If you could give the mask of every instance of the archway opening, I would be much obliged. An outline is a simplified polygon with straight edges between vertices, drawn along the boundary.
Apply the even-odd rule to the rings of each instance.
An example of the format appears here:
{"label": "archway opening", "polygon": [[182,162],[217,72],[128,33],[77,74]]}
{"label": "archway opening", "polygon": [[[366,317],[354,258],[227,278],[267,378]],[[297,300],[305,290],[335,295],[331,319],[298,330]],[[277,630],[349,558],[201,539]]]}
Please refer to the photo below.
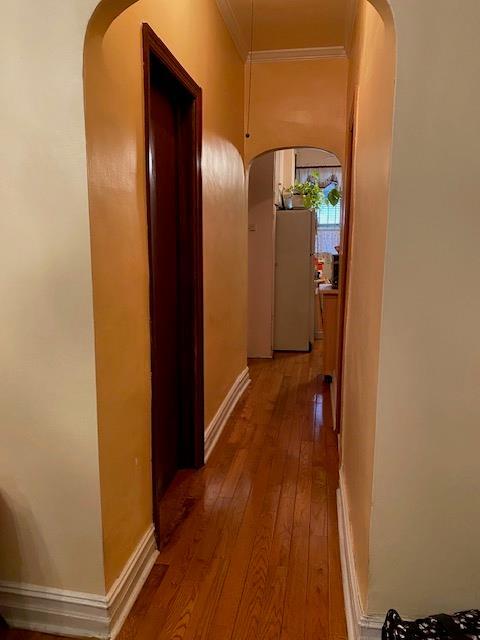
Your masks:
{"label": "archway opening", "polygon": [[[138,0],[101,0],[89,24],[85,44],[85,93],[95,311],[98,403],[99,407],[102,491],[105,544],[105,570],[107,587],[112,584],[136,542],[149,524],[151,498],[148,431],[149,394],[148,281],[146,241],[138,242],[145,224],[143,213],[145,207],[142,123],[137,117],[141,110],[141,86],[132,69],[140,64],[134,53],[126,58],[126,66],[114,65],[113,49],[104,49],[104,36],[118,16],[133,11],[138,19]],[[227,263],[239,264],[244,258],[240,241],[224,241],[227,228],[240,237],[239,228],[244,222],[241,206],[243,190],[238,149],[242,146],[242,130],[217,106],[222,104],[225,70],[223,66],[214,72],[221,78],[208,103],[216,106],[206,118],[213,133],[206,154],[212,188],[205,201],[209,211],[206,240],[211,250],[211,263],[207,271],[206,282],[212,308],[206,319],[208,359],[207,424],[214,416],[239,368],[245,349],[239,320],[244,312],[240,296],[232,296],[229,313],[220,304],[227,292],[243,285],[241,276],[232,284],[233,273],[223,277],[222,266]],[[201,75],[206,58],[196,52],[192,56],[189,46],[174,34],[168,42],[180,42],[179,49],[194,78]],[[371,0],[383,17],[387,35],[394,43],[393,20],[388,0]],[[125,487],[115,469],[122,469],[135,464],[135,482]],[[104,115],[114,102],[126,107],[122,114],[113,109],[113,119],[103,118],[99,127],[98,114]],[[115,448],[114,441],[119,436],[131,439],[130,451]],[[300,144],[323,142],[319,135],[309,137],[307,130]],[[122,233],[112,235],[113,221],[122,219]],[[119,276],[120,285],[113,295],[111,273]],[[343,153],[340,142],[337,146],[324,141],[335,150],[339,158]],[[118,165],[111,165],[108,158],[123,155]],[[236,331],[236,339],[229,339],[230,327]],[[159,15],[157,26],[169,23]],[[216,242],[221,223],[222,242]],[[220,56],[211,54],[208,60],[221,60]],[[278,137],[265,145],[271,147],[278,142]],[[231,353],[230,345],[238,346],[236,353]],[[123,351],[113,349],[120,341]],[[221,125],[215,130],[216,120],[221,120]],[[120,397],[119,390],[129,390]],[[227,185],[223,193],[220,182]],[[128,371],[123,365],[130,361]],[[133,76],[135,81],[126,86]]]}
{"label": "archway opening", "polygon": [[[248,191],[248,261],[249,265],[248,296],[248,356],[254,358],[273,358],[275,351],[311,351],[323,336],[322,310],[323,292],[332,292],[334,298],[338,282],[338,266],[343,220],[342,211],[343,173],[341,163],[334,153],[310,146],[267,151],[254,158],[249,168]],[[336,333],[329,333],[330,344],[329,363],[323,362],[322,374],[330,378],[334,368],[336,341]]]}

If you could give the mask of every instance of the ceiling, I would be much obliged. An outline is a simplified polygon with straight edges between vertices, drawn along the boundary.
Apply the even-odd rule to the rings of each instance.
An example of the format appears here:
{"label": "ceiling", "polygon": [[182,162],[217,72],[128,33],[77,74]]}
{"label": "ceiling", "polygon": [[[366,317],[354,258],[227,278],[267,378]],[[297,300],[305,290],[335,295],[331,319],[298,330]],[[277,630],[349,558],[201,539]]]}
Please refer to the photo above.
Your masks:
{"label": "ceiling", "polygon": [[[254,30],[253,51],[265,51],[287,49],[345,47],[353,18],[354,0],[254,0]],[[250,49],[250,33],[252,0],[216,0],[239,51],[244,57]]]}

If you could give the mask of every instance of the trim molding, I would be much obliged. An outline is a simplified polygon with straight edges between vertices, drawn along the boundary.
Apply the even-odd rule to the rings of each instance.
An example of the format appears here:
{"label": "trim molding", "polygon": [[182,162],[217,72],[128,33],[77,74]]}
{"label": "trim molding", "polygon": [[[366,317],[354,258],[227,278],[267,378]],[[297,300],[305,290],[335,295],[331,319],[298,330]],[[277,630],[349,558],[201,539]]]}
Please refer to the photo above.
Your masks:
{"label": "trim molding", "polygon": [[248,46],[245,40],[234,12],[229,1],[230,0],[216,0],[216,3],[227,28],[238,52],[242,60],[245,61],[248,55]]}
{"label": "trim molding", "polygon": [[248,367],[242,371],[233,384],[223,401],[214,417],[205,431],[205,461],[207,461],[224,428],[227,421],[235,407],[250,383],[249,371]]}
{"label": "trim molding", "polygon": [[[242,60],[256,63],[261,62],[288,61],[294,60],[301,61],[312,60],[326,58],[346,58],[347,56],[344,46],[320,47],[289,49],[267,50],[260,50],[250,51],[246,40],[230,2],[230,0],[216,0],[217,6],[229,33]],[[354,13],[353,8],[349,8],[349,13]],[[356,0],[349,0],[353,4]],[[347,36],[348,34],[348,24],[347,26]]]}
{"label": "trim molding", "polygon": [[340,470],[340,485],[337,491],[337,504],[340,551],[343,587],[348,635],[348,640],[380,640],[384,617],[376,615],[369,616],[364,613],[361,601],[355,565],[348,507],[342,470]]}
{"label": "trim molding", "polygon": [[123,624],[138,596],[156,561],[158,553],[153,523],[142,538],[121,573],[108,592],[106,597],[110,620],[110,638],[115,638],[120,631]]}
{"label": "trim molding", "polygon": [[114,639],[119,632],[145,581],[149,574],[158,555],[153,526],[151,526],[142,538],[119,576],[106,596],[19,583],[0,582],[0,611],[11,627],[20,628],[54,634],[77,637],[92,637],[104,639]]}
{"label": "trim molding", "polygon": [[332,47],[302,48],[292,49],[265,50],[248,52],[248,61],[255,63],[280,62],[283,61],[303,61],[330,58],[347,58],[344,46],[334,46]]}

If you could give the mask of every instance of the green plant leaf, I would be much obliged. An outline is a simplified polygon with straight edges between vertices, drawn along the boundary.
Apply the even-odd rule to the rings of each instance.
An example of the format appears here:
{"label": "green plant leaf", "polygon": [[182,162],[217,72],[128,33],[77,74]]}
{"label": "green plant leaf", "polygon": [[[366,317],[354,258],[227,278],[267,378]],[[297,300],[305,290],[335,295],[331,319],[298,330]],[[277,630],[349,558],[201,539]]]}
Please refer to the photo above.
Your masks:
{"label": "green plant leaf", "polygon": [[336,206],[339,202],[341,198],[341,192],[337,189],[333,189],[328,193],[327,198],[328,202],[333,206]]}

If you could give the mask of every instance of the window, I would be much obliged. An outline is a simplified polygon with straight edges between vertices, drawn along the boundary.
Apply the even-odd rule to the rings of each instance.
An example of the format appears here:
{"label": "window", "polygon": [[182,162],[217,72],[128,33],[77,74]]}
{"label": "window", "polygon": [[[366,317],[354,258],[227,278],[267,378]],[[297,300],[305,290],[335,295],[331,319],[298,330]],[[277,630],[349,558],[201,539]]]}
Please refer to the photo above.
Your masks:
{"label": "window", "polygon": [[340,201],[338,204],[334,206],[326,203],[321,205],[321,206],[317,211],[317,224],[324,226],[340,226],[341,206]]}
{"label": "window", "polygon": [[[324,203],[317,211],[317,232],[315,244],[315,253],[319,254],[324,253],[336,253],[335,246],[340,245],[341,202],[334,206]],[[342,174],[341,167],[296,167],[296,180],[302,183],[306,181],[311,174],[318,175],[320,185],[326,184],[325,192],[337,185],[341,191],[342,185]]]}

